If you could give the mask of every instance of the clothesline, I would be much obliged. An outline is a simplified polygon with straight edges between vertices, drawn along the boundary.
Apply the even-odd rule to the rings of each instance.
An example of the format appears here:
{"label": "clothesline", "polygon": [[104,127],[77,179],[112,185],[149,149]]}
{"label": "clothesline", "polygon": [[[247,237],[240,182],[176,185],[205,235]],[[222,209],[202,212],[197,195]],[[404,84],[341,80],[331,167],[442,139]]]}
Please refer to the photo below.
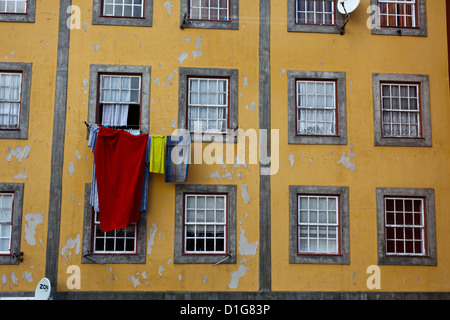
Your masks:
{"label": "clothesline", "polygon": [[[90,203],[96,212],[100,212],[100,225],[102,232],[122,228],[130,222],[135,220],[138,215],[139,211],[147,211],[147,204],[149,181],[149,173],[165,174],[165,182],[170,183],[186,182],[187,178],[191,138],[189,134],[177,136],[150,135],[146,134],[131,135],[125,134],[124,130],[114,129],[95,124],[84,122],[90,130],[88,144],[94,154],[94,158],[91,188]],[[140,172],[133,171],[138,167],[142,168]],[[101,172],[100,179],[97,179],[97,172]],[[131,186],[133,186],[133,192],[128,192]],[[126,190],[120,194],[119,190]],[[130,171],[136,174],[125,173]],[[127,206],[121,205],[128,202]],[[137,160],[138,154],[142,154]],[[111,216],[115,222],[111,222]]]}
{"label": "clothesline", "polygon": [[83,120],[83,123],[89,128],[90,128],[95,125],[101,127],[101,126],[109,128],[114,128],[112,129],[124,127],[125,128],[136,128],[140,129],[140,125],[135,125],[117,126],[104,126],[100,124],[90,123],[86,122],[88,121]]}

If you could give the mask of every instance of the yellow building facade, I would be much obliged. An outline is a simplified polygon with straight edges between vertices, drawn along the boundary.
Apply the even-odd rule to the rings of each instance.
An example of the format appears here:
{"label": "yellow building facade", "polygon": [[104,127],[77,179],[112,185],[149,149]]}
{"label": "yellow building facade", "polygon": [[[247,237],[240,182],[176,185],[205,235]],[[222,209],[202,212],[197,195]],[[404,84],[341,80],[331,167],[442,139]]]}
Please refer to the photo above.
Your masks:
{"label": "yellow building facade", "polygon": [[[180,1],[103,1],[99,0],[9,1],[2,10],[0,0],[0,89],[9,94],[0,95],[0,192],[2,213],[0,243],[0,297],[32,297],[41,278],[50,279],[52,299],[84,299],[255,298],[280,299],[400,297],[446,297],[450,287],[448,233],[450,130],[445,119],[450,119],[446,1],[416,0],[407,5],[392,1],[363,0],[346,2],[347,16],[336,1]],[[147,192],[148,202],[136,226],[125,232],[99,232],[91,200],[94,154],[89,143],[90,132],[106,118],[107,95],[117,89],[123,95],[137,93],[138,99],[126,104],[138,109],[134,125],[124,125],[152,137],[173,135],[178,128],[191,131],[190,158],[187,180],[179,183],[167,182],[164,174],[150,172]],[[215,200],[212,237],[205,229],[209,223],[200,222],[201,201]],[[188,213],[196,214],[195,233],[189,234]],[[215,102],[196,102],[195,94],[215,96]],[[20,98],[13,100],[13,91],[19,88],[14,76],[20,76]],[[204,135],[203,121],[216,131]],[[129,240],[133,249],[117,249]],[[207,238],[215,241],[214,250],[209,246]],[[221,212],[225,212],[225,221],[219,222]],[[197,200],[195,211],[188,203]],[[12,111],[14,102],[21,111]],[[207,82],[207,89],[198,89]]]}

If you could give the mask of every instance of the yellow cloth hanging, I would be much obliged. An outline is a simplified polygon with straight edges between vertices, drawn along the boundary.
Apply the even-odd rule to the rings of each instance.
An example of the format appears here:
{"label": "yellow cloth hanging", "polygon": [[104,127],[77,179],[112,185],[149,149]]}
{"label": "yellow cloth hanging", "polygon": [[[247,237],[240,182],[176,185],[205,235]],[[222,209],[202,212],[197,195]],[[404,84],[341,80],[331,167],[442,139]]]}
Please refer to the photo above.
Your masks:
{"label": "yellow cloth hanging", "polygon": [[151,145],[150,162],[149,171],[153,173],[157,173],[164,174],[165,172],[165,158],[166,136],[158,135],[151,135]]}

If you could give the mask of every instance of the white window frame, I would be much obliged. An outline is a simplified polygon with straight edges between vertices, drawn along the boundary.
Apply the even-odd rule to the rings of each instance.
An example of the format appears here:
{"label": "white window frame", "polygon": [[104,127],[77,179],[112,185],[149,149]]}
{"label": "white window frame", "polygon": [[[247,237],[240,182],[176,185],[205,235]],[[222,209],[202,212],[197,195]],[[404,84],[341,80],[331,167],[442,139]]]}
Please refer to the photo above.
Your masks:
{"label": "white window frame", "polygon": [[[300,144],[347,145],[347,116],[346,85],[346,76],[345,72],[304,71],[292,70],[288,70],[288,140],[289,144]],[[335,97],[334,101],[335,113],[334,112],[335,131],[335,135],[303,134],[298,133],[299,124],[298,119],[298,92],[298,81],[317,82],[322,82],[326,83],[331,82],[335,82],[335,88],[334,93]]]}
{"label": "white window frame", "polygon": [[[111,74],[100,74],[100,103],[107,104],[140,104],[141,91],[141,87],[142,77],[139,75],[112,74]],[[104,93],[107,89],[111,93],[113,91],[118,91],[120,97],[122,97],[123,93],[128,93],[128,101],[123,101],[126,99],[119,98],[118,100],[104,99]],[[112,88],[112,78],[118,78],[120,83],[119,88]],[[131,78],[138,78],[138,89],[134,88],[131,88]],[[132,101],[131,95],[132,91],[138,91],[137,100]],[[122,87],[122,79],[129,79],[127,87]],[[104,78],[109,78],[109,86],[105,86]],[[108,96],[111,97],[111,94]]]}
{"label": "white window frame", "polygon": [[[432,147],[431,111],[430,100],[430,80],[428,75],[414,74],[394,74],[372,73],[372,80],[373,101],[374,121],[374,142],[375,146],[389,146],[424,147]],[[397,135],[395,136],[388,136],[383,133],[383,115],[382,84],[389,84],[391,83],[397,85],[418,85],[419,90],[418,93],[420,114],[418,127],[420,135],[414,137]],[[401,109],[397,111],[405,111]]]}
{"label": "white window frame", "polygon": [[[1,13],[11,14],[9,13],[17,14],[26,14],[27,12],[27,0],[1,0],[0,3],[0,14]],[[19,3],[23,3],[24,5],[24,10],[18,12],[18,5]],[[9,7],[12,2],[14,5],[14,10],[9,10],[8,12],[8,7]],[[4,9],[1,5],[3,3],[5,4]]]}
{"label": "white window frame", "polygon": [[[192,133],[226,133],[228,128],[229,119],[228,115],[229,105],[229,78],[206,78],[188,77],[188,130]],[[210,85],[212,82],[216,82],[217,91],[210,91]],[[198,82],[198,91],[193,91],[192,87],[193,81]],[[202,82],[206,82],[207,90],[202,92],[201,84]],[[225,91],[220,91],[219,86],[221,82],[225,83]],[[201,95],[205,95],[208,101],[205,103],[201,103]],[[202,108],[206,113],[206,117],[201,118],[200,115]],[[215,102],[210,102],[209,98],[215,95],[217,98]],[[224,114],[222,118],[219,117],[219,109],[223,109]],[[217,117],[210,118],[210,114],[214,111],[215,109]],[[195,109],[198,116],[195,120],[192,117]],[[224,95],[224,100],[221,105],[219,95]],[[216,127],[210,127],[210,122],[216,122]],[[205,121],[206,121],[206,127],[204,128],[199,125]],[[194,102],[192,97],[197,94],[197,98]],[[224,123],[220,129],[220,122]],[[194,121],[193,126],[190,124]]]}
{"label": "white window frame", "polygon": [[[21,248],[22,216],[24,192],[24,183],[0,183],[0,194],[13,194],[12,205],[11,221],[5,223],[10,225],[9,248],[8,252],[4,251],[0,252],[0,265],[16,265],[22,262],[21,253]],[[0,195],[0,215],[2,210],[1,197]]]}
{"label": "white window frame", "polygon": [[[382,120],[382,137],[399,138],[422,138],[421,121],[420,84],[418,83],[398,83],[382,82],[380,85]],[[407,87],[407,96],[402,96],[402,87]],[[410,96],[410,88],[415,88],[416,96]],[[411,134],[411,128],[416,126],[416,130],[415,134]],[[389,87],[389,95],[385,95],[385,88]],[[412,105],[412,101],[415,101],[416,109],[411,109]],[[394,88],[399,89],[396,96],[394,92]],[[405,130],[404,129],[406,126],[408,134],[404,134]],[[385,128],[389,126],[390,130],[386,131]],[[406,106],[403,102],[407,100]],[[410,121],[415,118],[415,122]],[[398,117],[395,122],[395,116]],[[398,128],[398,130],[394,130],[393,128]],[[387,122],[387,118],[389,118],[389,122]],[[390,131],[390,134],[385,133]]]}
{"label": "white window frame", "polygon": [[[336,5],[335,1],[319,0],[318,1],[312,0],[296,0],[295,5],[295,22],[298,24],[324,25],[336,25]],[[325,3],[331,3],[331,12],[325,11]],[[299,14],[303,13],[305,16],[305,21],[303,22],[299,21]],[[323,23],[326,19],[327,15],[331,16],[331,23]],[[305,10],[301,10],[299,7],[301,1],[305,3]],[[314,21],[308,21],[308,15],[312,14]],[[316,20],[318,15],[320,15],[322,22],[317,22]],[[322,12],[318,7],[320,3],[322,6]],[[313,5],[314,9],[310,10],[309,5]]]}
{"label": "white window frame", "polygon": [[[219,1],[227,1],[227,20],[211,19],[199,19],[196,17],[192,17],[191,8],[191,4],[193,0],[180,0],[180,25],[181,29],[188,28],[214,29],[225,30],[239,30],[239,0],[216,0]],[[205,0],[208,1],[208,7],[205,8],[210,8],[212,0]],[[208,9],[208,17],[210,17],[210,10]],[[195,0],[198,1],[203,1],[201,0]]]}
{"label": "white window frame", "polygon": [[[349,204],[349,188],[342,186],[319,186],[289,185],[289,263],[294,264],[338,264],[342,265],[350,263]],[[317,239],[319,239],[319,226],[336,228],[336,252],[314,251],[307,251],[300,249],[300,226],[315,226],[317,231]],[[311,208],[311,211],[317,211],[317,220],[305,223],[301,221],[300,204],[300,197],[309,197],[319,199],[324,198],[337,199],[335,204],[336,218],[336,223],[330,221],[330,223],[319,223],[319,210]]]}
{"label": "white window frame", "polygon": [[[434,189],[428,188],[376,188],[376,202],[377,224],[377,243],[378,265],[396,265],[437,266],[436,222],[435,213],[435,193]],[[422,218],[422,222],[424,226],[424,232],[423,236],[424,242],[424,254],[419,255],[405,254],[388,254],[387,244],[386,213],[386,198],[403,199],[423,199]]]}
{"label": "white window frame", "polygon": [[[385,223],[386,233],[385,239],[386,243],[386,256],[426,256],[427,252],[426,252],[425,221],[425,203],[426,199],[417,197],[416,198],[392,197],[388,196],[384,198]],[[406,252],[406,242],[411,241],[413,242],[413,251],[416,251],[414,242],[420,242],[420,253],[410,252]],[[406,221],[397,221],[398,214],[399,212],[404,220],[406,214],[411,214],[411,217],[413,224],[407,224]],[[407,212],[405,209],[405,201],[413,201],[412,208],[412,212]],[[409,228],[413,229],[412,234],[412,239],[406,239],[407,235],[405,233],[405,228]],[[393,211],[388,211],[387,200],[394,200],[394,207]],[[414,208],[414,201],[420,201],[420,209],[418,216]],[[394,241],[395,252],[389,252],[388,242]],[[388,228],[394,228],[394,238],[388,238]],[[397,252],[397,242],[403,242],[403,252]],[[396,205],[398,201],[402,201],[403,210],[397,210]],[[414,230],[420,230],[420,241],[415,239],[415,234]],[[397,229],[403,229],[402,234],[397,238]],[[392,214],[393,223],[390,223],[391,219],[387,215]],[[416,219],[419,218],[419,224],[416,224]]]}
{"label": "white window frame", "polygon": [[[183,227],[184,241],[183,254],[226,254],[227,252],[228,237],[227,222],[227,210],[228,196],[225,194],[190,194],[188,193],[184,195],[184,229]],[[216,205],[217,201],[217,197],[223,199],[223,208],[218,208],[215,206],[211,209],[208,210],[207,198],[213,198]],[[208,225],[210,227],[214,227],[213,236],[208,238],[207,233]],[[204,209],[196,207],[200,198],[204,198]],[[217,221],[217,211],[223,211],[223,221]],[[223,240],[223,250],[217,250],[217,240]],[[197,250],[197,240],[203,241],[203,250]],[[212,211],[214,221],[208,221],[208,211]],[[217,227],[223,228],[223,237],[218,237],[217,234],[221,231],[217,231]],[[213,242],[214,250],[208,250],[208,240]],[[194,207],[189,206],[189,198],[194,198]],[[193,250],[189,250],[190,245],[187,244],[191,241],[194,241]],[[188,229],[193,228],[194,236],[189,236]],[[202,219],[198,219],[201,213],[204,214]],[[203,236],[199,236],[199,234],[203,234]]]}
{"label": "white window frame", "polygon": [[[22,90],[23,74],[20,72],[0,72],[0,130],[18,130],[20,127],[20,121],[22,98]],[[18,87],[12,85],[12,76],[18,76],[19,76]],[[17,111],[14,115],[11,113],[13,103],[14,104],[18,104]],[[15,125],[11,127],[11,117],[18,117]],[[5,126],[2,125],[3,121],[3,117],[7,117],[9,125]],[[19,90],[15,98],[12,98],[13,90]],[[9,82],[4,83],[4,79],[6,79],[9,78]],[[5,111],[7,107],[9,111]]]}
{"label": "white window frame", "polygon": [[[81,259],[81,263],[86,264],[100,263],[105,264],[145,264],[147,255],[146,247],[147,245],[147,212],[145,211],[140,212],[138,223],[129,226],[129,228],[135,228],[135,252],[125,251],[103,251],[95,250],[95,239],[97,230],[101,232],[98,227],[99,220],[95,216],[93,207],[90,203],[91,189],[91,183],[85,183],[84,206],[83,236],[82,245],[82,249],[83,253]],[[117,230],[106,232],[106,236],[114,239],[118,239]]]}
{"label": "white window frame", "polygon": [[[237,237],[236,233],[237,217],[237,186],[229,184],[227,185],[216,185],[176,184],[175,189],[175,227],[174,264],[215,264],[219,262],[225,264],[237,264]],[[189,249],[186,253],[185,230],[185,217],[186,207],[185,203],[186,195],[191,195],[193,194],[197,195],[216,196],[226,196],[226,201],[224,205],[224,217],[226,225],[224,236],[225,236],[224,251],[213,251],[193,252]]]}
{"label": "white window frame", "polygon": [[[144,16],[145,0],[141,0],[141,4],[135,4],[136,0],[132,0],[133,3],[129,4],[123,3],[123,0],[118,3],[117,4],[118,0],[102,0],[102,16],[106,17],[110,17],[133,18],[143,18]],[[131,15],[125,15],[125,7],[131,7]],[[134,8],[136,7],[140,7],[140,14],[138,15],[134,15]],[[107,7],[112,7],[112,13],[107,15],[106,11]],[[122,14],[117,15],[116,12],[116,8],[117,8],[120,7],[122,12]]]}
{"label": "white window frame", "polygon": [[[0,192],[0,242],[7,240],[8,244],[8,250],[2,250],[0,245],[0,255],[10,255],[11,253],[12,231],[13,227],[14,201],[14,192]],[[7,208],[5,204],[6,202],[5,197],[11,197],[10,207]],[[3,218],[8,214],[8,208],[9,210],[9,220]],[[9,231],[5,230],[9,228]]]}
{"label": "white window frame", "polygon": [[[303,79],[299,80],[296,80],[296,115],[297,119],[296,134],[299,135],[326,136],[336,136],[338,131],[336,98],[337,94],[336,89],[337,84],[336,81],[330,80],[316,80]],[[309,124],[314,124],[316,128],[320,122],[323,126],[323,132],[321,133],[317,131],[312,132],[308,132]],[[318,94],[318,88],[319,84],[323,84],[323,94]],[[332,95],[327,94],[327,86],[332,85]],[[319,103],[319,96],[324,100],[321,106]],[[328,102],[328,96],[332,96],[331,105]],[[304,124],[306,132],[302,132],[302,122]],[[310,92],[311,84],[314,88],[314,92]],[[319,115],[320,111],[323,111],[323,115],[321,119]],[[310,119],[310,114],[314,114],[314,119]],[[331,114],[331,120],[327,119],[329,114]],[[329,124],[333,124],[331,128],[328,128]],[[302,92],[302,88],[303,87],[307,90]]]}
{"label": "white window frame", "polygon": [[[416,13],[417,7],[417,0],[412,0],[415,2],[410,1],[400,0],[378,0],[378,4],[380,9],[379,19],[380,19],[379,23],[381,27],[400,28],[416,28],[417,24],[417,17]],[[397,22],[400,17],[404,19],[409,16],[405,14],[402,15],[397,12],[398,8],[398,5],[407,5],[411,6],[411,10],[412,14],[408,17],[411,17],[411,26],[399,26]],[[396,25],[389,26],[389,18],[391,17],[395,17]],[[388,22],[387,26],[381,26],[381,20],[384,15]],[[395,5],[395,13],[389,12],[389,5]],[[387,8],[386,13],[383,13],[380,6],[385,4]]]}
{"label": "white window frame", "polygon": [[[100,97],[100,75],[141,76],[140,97],[140,119],[139,128],[131,128],[134,129],[139,129],[141,134],[149,133],[150,102],[151,68],[150,66],[127,65],[107,65],[91,64],[90,67],[89,94],[88,119],[88,123],[100,123],[101,119],[100,114],[101,110]],[[87,136],[88,139],[89,134]]]}
{"label": "white window frame", "polygon": [[[93,0],[92,15],[92,25],[114,25],[127,26],[148,27],[152,27],[153,17],[153,0],[142,0],[142,5],[137,5],[129,4],[132,6],[140,6],[142,7],[140,16],[133,16],[133,9],[131,17],[124,15],[123,7],[128,4],[115,3],[118,0],[108,0],[109,3],[106,3],[106,0]],[[113,5],[113,10],[112,14],[108,13],[107,15],[105,8],[105,5]],[[114,12],[116,7],[122,7],[122,14],[117,16]]]}
{"label": "white window frame", "polygon": [[[230,0],[215,0],[215,3],[217,3],[217,7],[212,5],[214,0],[208,0],[208,6],[202,6],[202,0],[189,0],[189,19],[193,20],[214,21],[230,21]],[[218,13],[222,10],[226,10],[226,19],[219,19],[220,14]],[[211,19],[211,10],[217,10],[217,19]],[[199,13],[198,18],[193,16],[193,10],[197,9]],[[221,2],[226,2],[226,8],[224,9],[220,7]],[[204,11],[207,11],[208,17],[203,17],[202,15]]]}
{"label": "white window frame", "polygon": [[[142,75],[122,74],[100,74],[99,99],[99,115],[102,114],[102,118],[98,120],[98,124],[104,124],[107,126],[104,121],[104,115],[102,111],[104,110],[104,105],[108,105],[112,106],[114,111],[111,111],[113,117],[120,122],[121,122],[120,118],[125,110],[124,108],[117,109],[117,107],[126,107],[127,115],[131,113],[133,108],[139,108],[139,115],[142,111],[141,99],[142,91]],[[130,129],[133,130],[141,130],[141,124],[131,124],[127,122],[124,126],[117,124],[117,127]],[[131,78],[138,78],[138,88],[131,88]],[[113,88],[113,79],[119,79],[119,85],[117,88]],[[128,78],[128,85],[123,88],[123,80]],[[104,78],[109,78],[109,86],[105,86]],[[115,90],[117,99],[111,99]],[[132,93],[137,91],[137,95],[132,99],[132,94]],[[104,94],[108,92],[108,95]]]}
{"label": "white window frame", "polygon": [[[93,240],[92,253],[95,254],[137,254],[137,236],[138,232],[137,223],[129,224],[131,225],[126,228],[114,230],[107,232],[100,232],[100,223],[99,216],[98,212],[94,212]],[[133,250],[126,250],[127,245],[126,244],[127,239],[133,239]],[[123,250],[116,249],[117,242],[124,240]],[[113,241],[114,250],[107,250],[107,241]],[[103,250],[97,250],[97,243],[101,238],[103,242]],[[135,233],[133,237],[128,236],[127,233],[131,233],[129,232]]]}
{"label": "white window frame", "polygon": [[[415,0],[414,17],[414,26],[410,27],[396,26],[381,26],[381,14],[380,3],[392,2],[392,0],[387,1],[385,0],[370,0],[370,8],[377,8],[377,11],[373,10],[371,12],[371,17],[370,21],[371,25],[371,34],[376,35],[383,35],[406,36],[414,36],[427,37],[427,17],[426,0]],[[406,2],[403,0],[399,1],[395,1],[395,3]]]}
{"label": "white window frame", "polygon": [[[298,245],[297,254],[324,254],[335,255],[340,254],[339,207],[339,196],[317,195],[308,195],[298,195]],[[334,210],[330,210],[330,200],[334,198]],[[326,204],[326,208],[321,209],[319,203],[325,200]],[[335,241],[335,246],[333,250],[328,247],[331,241]],[[321,250],[321,243],[325,243],[325,250]],[[326,234],[321,236],[320,230],[325,230]],[[303,207],[302,203],[308,202],[308,207]],[[306,244],[306,250],[302,249],[304,241]],[[316,202],[315,208],[313,208],[312,201]],[[306,230],[307,235],[305,236],[302,230]],[[334,236],[330,237],[334,228]],[[334,218],[334,222],[329,220],[331,220],[330,218]],[[311,219],[315,219],[315,221],[311,221]]]}

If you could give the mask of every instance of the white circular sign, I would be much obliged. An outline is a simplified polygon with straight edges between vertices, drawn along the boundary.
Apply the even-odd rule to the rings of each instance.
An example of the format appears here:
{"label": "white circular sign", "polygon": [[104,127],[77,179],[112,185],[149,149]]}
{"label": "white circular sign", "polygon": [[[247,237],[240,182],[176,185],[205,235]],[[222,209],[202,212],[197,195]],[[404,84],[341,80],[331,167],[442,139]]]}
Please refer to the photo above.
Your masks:
{"label": "white circular sign", "polygon": [[49,279],[45,278],[44,278],[40,280],[36,288],[35,293],[35,299],[38,300],[48,300],[50,295],[51,288]]}
{"label": "white circular sign", "polygon": [[[360,0],[338,0],[337,3],[337,7],[339,12],[342,14],[350,13],[354,11],[358,6],[360,2]],[[345,7],[345,11],[344,9]]]}

